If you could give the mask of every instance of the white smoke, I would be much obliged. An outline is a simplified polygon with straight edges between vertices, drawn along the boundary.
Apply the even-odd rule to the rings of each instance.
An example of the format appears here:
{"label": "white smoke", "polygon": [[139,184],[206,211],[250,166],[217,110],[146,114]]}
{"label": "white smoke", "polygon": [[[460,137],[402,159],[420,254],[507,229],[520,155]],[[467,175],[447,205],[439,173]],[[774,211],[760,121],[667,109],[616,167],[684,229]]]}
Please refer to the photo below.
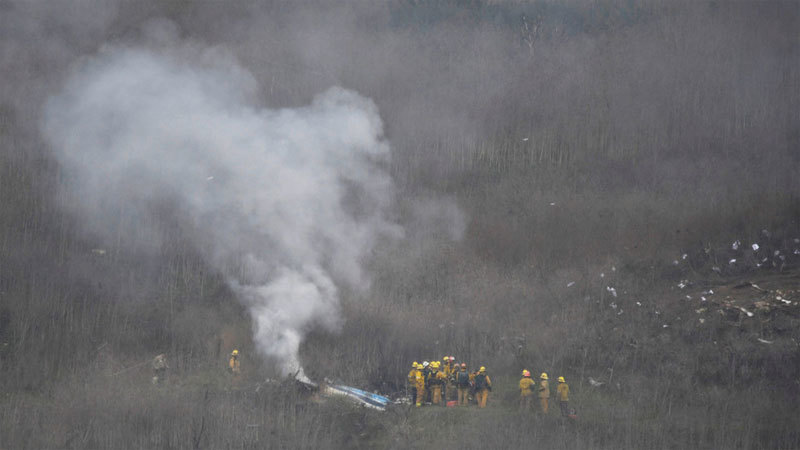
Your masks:
{"label": "white smoke", "polygon": [[[81,199],[78,212],[98,229],[109,225],[103,205],[124,205],[141,212],[140,205],[167,200],[175,204],[175,213],[192,224],[191,238],[199,252],[227,278],[232,289],[248,305],[255,322],[255,341],[260,352],[281,362],[284,374],[301,370],[297,351],[308,328],[318,326],[334,331],[339,325],[337,281],[362,290],[369,286],[361,262],[382,236],[399,236],[403,230],[385,217],[393,199],[393,181],[375,163],[389,157],[389,146],[382,136],[382,124],[375,106],[370,100],[342,88],[330,88],[304,107],[276,110],[259,108],[254,100],[258,87],[253,77],[222,50],[192,50],[193,59],[181,53],[131,48],[110,47],[78,65],[62,92],[47,103],[42,130]],[[141,227],[160,219],[143,213]]]}

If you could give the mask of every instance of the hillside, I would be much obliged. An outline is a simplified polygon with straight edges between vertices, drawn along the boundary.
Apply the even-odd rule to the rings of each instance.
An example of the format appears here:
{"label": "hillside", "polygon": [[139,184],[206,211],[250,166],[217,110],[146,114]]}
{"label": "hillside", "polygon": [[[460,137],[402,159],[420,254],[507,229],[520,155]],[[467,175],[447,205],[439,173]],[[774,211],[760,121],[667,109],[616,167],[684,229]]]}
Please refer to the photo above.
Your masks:
{"label": "hillside", "polygon": [[[67,0],[69,8],[22,0],[0,1],[0,287],[0,448],[389,448],[754,449],[800,448],[795,402],[800,390],[800,130],[799,11],[794,2],[733,2],[406,0],[367,2]],[[448,354],[474,368],[486,366],[496,385],[486,410],[396,406],[383,413],[317,395],[291,378],[328,379],[402,399],[411,363]],[[578,420],[517,412],[517,386],[522,369],[568,379]],[[163,354],[170,366],[153,385],[155,356]],[[233,349],[238,349],[242,375],[227,372]]]}

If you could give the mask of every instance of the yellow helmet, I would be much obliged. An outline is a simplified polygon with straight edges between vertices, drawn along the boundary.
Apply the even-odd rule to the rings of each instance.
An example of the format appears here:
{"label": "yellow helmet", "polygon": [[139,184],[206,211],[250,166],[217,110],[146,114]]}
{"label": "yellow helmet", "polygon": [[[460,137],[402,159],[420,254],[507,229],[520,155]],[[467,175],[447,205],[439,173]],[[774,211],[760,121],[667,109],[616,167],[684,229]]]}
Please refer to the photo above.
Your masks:
{"label": "yellow helmet", "polygon": [[548,380],[548,376],[547,373],[542,373],[540,377],[540,379],[544,380]]}
{"label": "yellow helmet", "polygon": [[558,378],[558,382],[564,383],[565,381],[564,377],[563,376],[559,376]]}
{"label": "yellow helmet", "polygon": [[485,373],[486,369],[484,366],[481,366],[479,370],[479,372],[483,373],[484,371]]}
{"label": "yellow helmet", "polygon": [[412,364],[412,368],[418,368],[419,364],[418,362],[414,361]]}
{"label": "yellow helmet", "polygon": [[442,356],[442,361],[448,361],[449,359],[449,357],[448,356],[444,356],[443,358]]}
{"label": "yellow helmet", "polygon": [[438,368],[436,369],[440,368],[440,364],[441,365],[439,361],[435,361],[432,363],[433,367],[434,368]]}
{"label": "yellow helmet", "polygon": [[235,349],[232,351],[232,355],[234,356],[237,356],[239,353],[237,349]]}

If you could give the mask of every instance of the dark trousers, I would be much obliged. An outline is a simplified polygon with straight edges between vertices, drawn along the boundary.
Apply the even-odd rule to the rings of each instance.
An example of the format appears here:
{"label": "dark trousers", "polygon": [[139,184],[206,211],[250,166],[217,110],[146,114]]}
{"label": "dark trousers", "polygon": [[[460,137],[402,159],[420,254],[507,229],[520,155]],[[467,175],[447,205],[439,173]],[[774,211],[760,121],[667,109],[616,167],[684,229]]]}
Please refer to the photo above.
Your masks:
{"label": "dark trousers", "polygon": [[569,401],[560,401],[559,403],[560,405],[561,416],[565,416],[569,415],[568,402]]}

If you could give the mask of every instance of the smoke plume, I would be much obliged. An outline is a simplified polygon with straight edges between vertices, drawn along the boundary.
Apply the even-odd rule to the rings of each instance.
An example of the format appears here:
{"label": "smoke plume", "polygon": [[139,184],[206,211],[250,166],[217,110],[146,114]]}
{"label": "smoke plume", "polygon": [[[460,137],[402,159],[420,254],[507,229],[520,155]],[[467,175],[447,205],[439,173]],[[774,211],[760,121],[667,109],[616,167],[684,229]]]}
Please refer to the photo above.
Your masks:
{"label": "smoke plume", "polygon": [[258,87],[253,76],[224,51],[217,49],[148,50],[143,48],[107,47],[95,56],[79,63],[60,94],[48,100],[42,130],[81,201],[76,210],[96,231],[111,234],[110,205],[134,215],[143,229],[160,220],[148,206],[167,201],[173,214],[189,225],[191,242],[213,268],[225,275],[233,291],[249,308],[254,319],[255,339],[259,351],[280,361],[284,374],[301,370],[297,351],[305,333],[313,326],[335,331],[340,323],[337,284],[342,282],[358,291],[368,288],[368,279],[362,268],[363,259],[381,237],[401,235],[402,229],[386,217],[393,198],[393,181],[379,165],[389,157],[390,147],[383,137],[382,123],[373,101],[336,86],[316,96],[309,105],[290,109],[265,109],[256,102]]}

